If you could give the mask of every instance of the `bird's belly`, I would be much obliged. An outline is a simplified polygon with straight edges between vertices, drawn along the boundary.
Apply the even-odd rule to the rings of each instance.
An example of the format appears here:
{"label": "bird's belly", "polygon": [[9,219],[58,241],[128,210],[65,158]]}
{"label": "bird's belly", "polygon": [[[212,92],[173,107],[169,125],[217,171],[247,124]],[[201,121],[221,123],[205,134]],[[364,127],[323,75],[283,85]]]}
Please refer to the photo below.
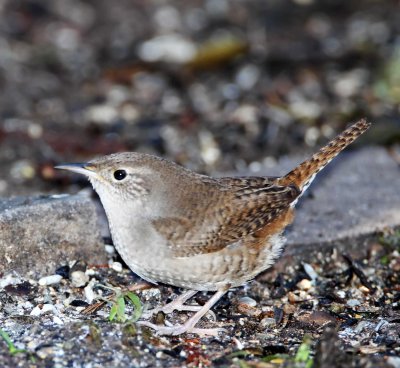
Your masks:
{"label": "bird's belly", "polygon": [[157,253],[138,254],[134,258],[132,253],[128,255],[124,250],[120,251],[120,255],[131,269],[142,278],[148,281],[155,283],[159,282],[189,289],[211,291],[223,288],[240,286],[271,266],[279,255],[284,243],[283,237],[279,236],[273,236],[262,246],[255,249],[250,249],[245,246],[239,246],[235,248],[225,248],[221,251],[205,254],[194,255],[178,258],[165,255],[161,252]]}

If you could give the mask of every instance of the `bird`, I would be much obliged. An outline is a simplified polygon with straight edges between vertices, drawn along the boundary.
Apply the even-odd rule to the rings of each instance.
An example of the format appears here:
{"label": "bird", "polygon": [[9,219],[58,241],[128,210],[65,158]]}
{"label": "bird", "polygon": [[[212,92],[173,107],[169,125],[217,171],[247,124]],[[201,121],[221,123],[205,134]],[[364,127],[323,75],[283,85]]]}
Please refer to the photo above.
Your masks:
{"label": "bird", "polygon": [[[143,319],[140,324],[152,328],[160,335],[179,335],[185,333],[204,335],[215,335],[222,331],[217,328],[197,328],[197,323],[220,299],[229,289],[243,285],[274,264],[284,248],[284,229],[293,221],[295,205],[319,172],[345,148],[370,127],[370,123],[362,119],[345,130],[311,157],[300,164],[284,176],[278,177],[259,176],[215,178],[199,174],[166,159],[144,153],[130,152],[115,153],[83,163],[63,164],[55,167],[85,175],[97,193],[106,213],[113,242],[118,252],[128,267],[136,274],[148,282],[168,284],[185,289],[184,293],[168,304],[152,311],[162,310],[166,314],[175,310],[195,312],[185,323],[174,325],[158,325]],[[185,305],[185,303],[199,291],[215,292],[203,306]]]}

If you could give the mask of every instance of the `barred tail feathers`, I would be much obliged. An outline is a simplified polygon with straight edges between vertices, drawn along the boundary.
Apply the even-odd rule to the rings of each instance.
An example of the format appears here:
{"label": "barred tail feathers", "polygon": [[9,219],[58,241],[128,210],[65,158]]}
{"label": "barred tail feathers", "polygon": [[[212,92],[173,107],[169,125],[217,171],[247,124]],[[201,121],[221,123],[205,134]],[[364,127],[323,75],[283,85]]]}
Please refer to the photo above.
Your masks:
{"label": "barred tail feathers", "polygon": [[344,149],[355,140],[369,128],[371,124],[364,119],[362,119],[345,130],[324,147],[322,148],[309,159],[300,164],[286,175],[279,179],[279,184],[286,185],[296,185],[300,190],[299,198],[302,195],[314,179],[317,173],[319,172],[334,158]]}

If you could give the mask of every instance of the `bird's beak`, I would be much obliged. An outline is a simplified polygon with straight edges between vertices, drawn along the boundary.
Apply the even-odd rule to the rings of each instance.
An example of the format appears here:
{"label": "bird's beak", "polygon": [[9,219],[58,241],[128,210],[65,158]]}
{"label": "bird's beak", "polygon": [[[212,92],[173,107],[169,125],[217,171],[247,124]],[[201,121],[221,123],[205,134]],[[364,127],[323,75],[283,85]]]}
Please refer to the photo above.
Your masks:
{"label": "bird's beak", "polygon": [[96,173],[95,168],[92,164],[88,163],[69,163],[67,164],[63,164],[55,166],[55,169],[59,169],[71,171],[80,174],[82,174],[88,177],[98,177],[98,174]]}

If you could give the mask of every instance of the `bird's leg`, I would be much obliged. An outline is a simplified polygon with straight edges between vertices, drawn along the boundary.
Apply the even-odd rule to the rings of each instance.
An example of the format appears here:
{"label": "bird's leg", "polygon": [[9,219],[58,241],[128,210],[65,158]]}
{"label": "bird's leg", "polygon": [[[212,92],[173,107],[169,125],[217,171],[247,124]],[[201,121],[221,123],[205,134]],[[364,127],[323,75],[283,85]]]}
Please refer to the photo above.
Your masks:
{"label": "bird's leg", "polygon": [[142,316],[143,319],[148,319],[153,315],[159,313],[157,312],[162,312],[166,314],[171,314],[174,310],[181,311],[198,311],[202,306],[185,306],[184,303],[189,299],[194,296],[198,291],[190,290],[185,292],[179,296],[169,303],[168,303],[163,306],[148,310],[143,313]]}
{"label": "bird's leg", "polygon": [[[213,335],[215,336],[224,329],[219,328],[207,329],[195,328],[195,326],[200,319],[210,310],[226,292],[227,290],[223,289],[218,291],[209,299],[207,303],[200,307],[198,311],[182,325],[164,326],[157,325],[146,321],[139,321],[138,324],[149,327],[155,330],[158,335],[178,335],[182,334],[186,332],[191,333],[202,335]],[[189,295],[189,292],[184,294],[186,296],[185,294]]]}
{"label": "bird's leg", "polygon": [[198,292],[194,290],[190,290],[182,294],[169,303],[161,307],[161,311],[166,314],[170,314],[171,313],[175,310],[180,311],[196,311],[200,309],[202,307],[198,306],[185,306],[184,303],[192,297]]}

